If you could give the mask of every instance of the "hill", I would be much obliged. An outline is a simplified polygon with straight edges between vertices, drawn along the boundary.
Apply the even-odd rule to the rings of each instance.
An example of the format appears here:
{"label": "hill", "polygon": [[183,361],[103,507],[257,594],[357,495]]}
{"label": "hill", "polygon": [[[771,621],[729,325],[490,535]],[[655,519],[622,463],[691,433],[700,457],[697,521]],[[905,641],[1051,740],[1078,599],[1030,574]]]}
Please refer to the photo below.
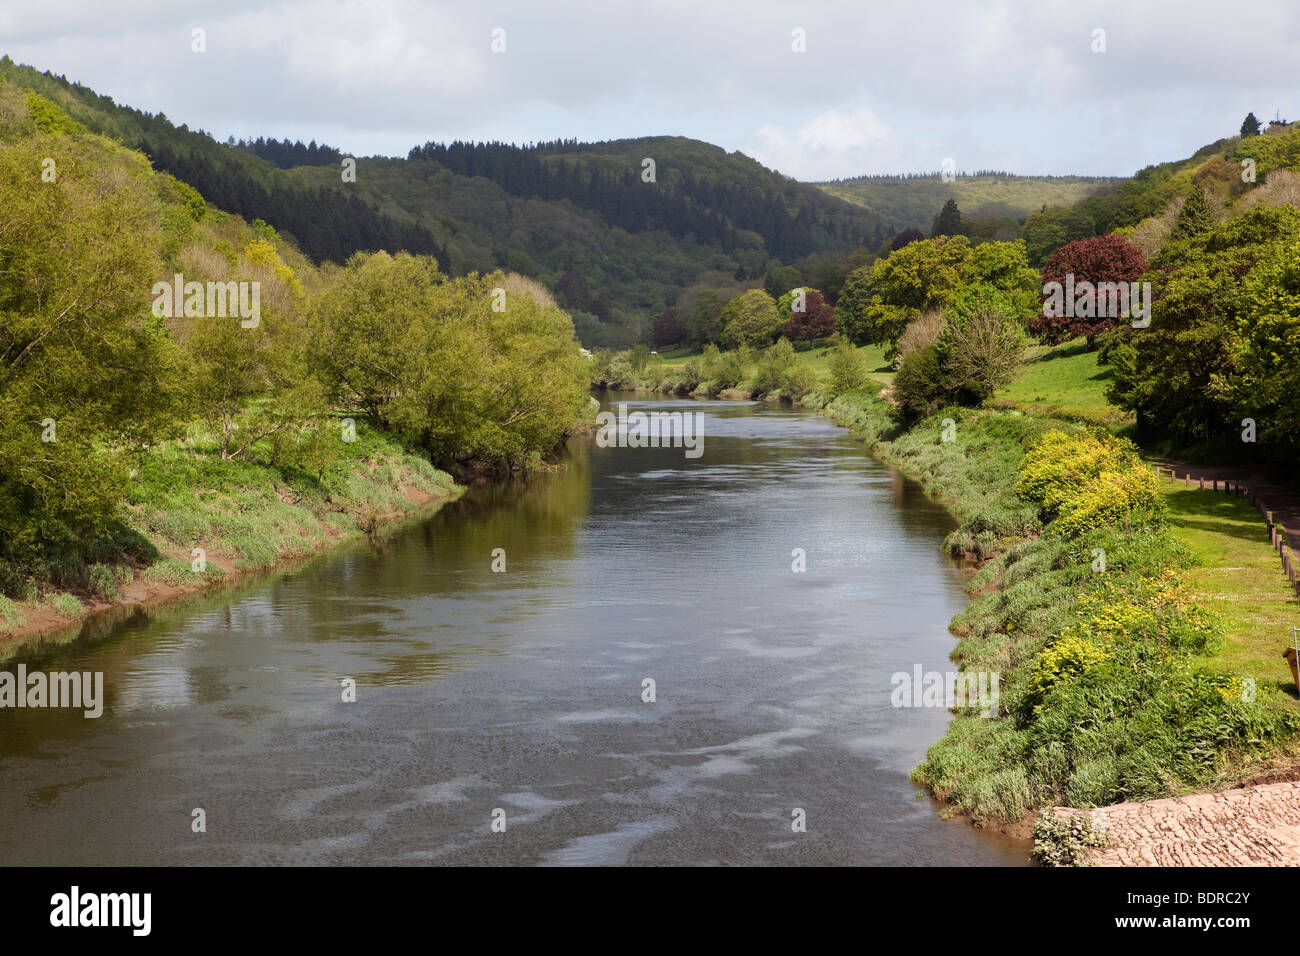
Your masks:
{"label": "hill", "polygon": [[965,217],[979,219],[1009,219],[1020,222],[1045,206],[1069,206],[1103,187],[1118,182],[1115,178],[1076,176],[1020,176],[1007,173],[982,173],[959,175],[953,183],[944,182],[938,173],[921,176],[865,176],[816,184],[826,193],[873,210],[882,216],[888,228],[895,233],[914,228],[928,234],[936,216],[948,199],[955,199]]}
{"label": "hill", "polygon": [[[356,157],[356,182],[345,182],[335,147],[258,141],[220,143],[206,132],[122,105],[80,84],[5,59],[0,60],[0,77],[45,96],[86,128],[146,154],[155,167],[191,185],[213,206],[271,224],[317,262],[342,261],[357,250],[401,250],[435,255],[452,275],[500,268],[530,275],[558,292],[586,344],[629,344],[640,337],[651,319],[675,304],[681,291],[706,274],[758,279],[774,266],[821,254],[845,254],[863,245],[874,248],[893,234],[878,214],[771,171],[749,157],[694,140],[663,136],[588,144],[564,141],[525,146],[459,143],[418,145],[406,158]],[[654,160],[654,177],[647,182],[647,160]]]}

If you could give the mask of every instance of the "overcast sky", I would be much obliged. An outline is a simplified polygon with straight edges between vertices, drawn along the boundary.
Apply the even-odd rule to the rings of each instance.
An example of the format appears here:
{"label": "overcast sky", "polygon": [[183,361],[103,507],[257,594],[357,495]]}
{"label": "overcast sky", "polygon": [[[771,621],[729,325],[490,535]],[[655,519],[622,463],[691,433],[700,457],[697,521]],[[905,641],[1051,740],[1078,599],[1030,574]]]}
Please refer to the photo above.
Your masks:
{"label": "overcast sky", "polygon": [[[1083,0],[776,2],[769,0],[717,3],[706,0],[455,2],[427,0],[0,0],[0,53],[80,82],[123,103],[226,137],[314,138],[358,155],[401,155],[427,139],[594,140],[660,134],[689,136],[744,152],[790,176],[810,180],[883,172],[936,170],[950,156],[958,169],[997,168],[1022,173],[1126,175],[1150,163],[1185,157],[1204,144],[1237,131],[1244,116],[1300,118],[1300,2],[1296,0]],[[194,29],[205,30],[206,53],[192,52]],[[504,29],[505,52],[492,52],[492,32]],[[806,52],[793,51],[795,29],[804,31]],[[1096,29],[1104,30],[1105,52],[1093,52]]]}

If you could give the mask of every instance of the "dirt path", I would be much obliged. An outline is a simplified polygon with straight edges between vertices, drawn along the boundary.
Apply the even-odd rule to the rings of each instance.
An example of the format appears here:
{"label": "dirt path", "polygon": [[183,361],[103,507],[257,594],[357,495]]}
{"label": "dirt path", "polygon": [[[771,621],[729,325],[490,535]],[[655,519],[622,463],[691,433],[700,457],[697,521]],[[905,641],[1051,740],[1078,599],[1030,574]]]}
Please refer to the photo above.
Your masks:
{"label": "dirt path", "polygon": [[1106,837],[1107,845],[1088,851],[1087,862],[1098,866],[1186,866],[1191,867],[1262,866],[1300,866],[1300,782],[1284,782],[1140,803],[1126,803],[1090,810],[1057,809],[1058,815],[1084,814]]}

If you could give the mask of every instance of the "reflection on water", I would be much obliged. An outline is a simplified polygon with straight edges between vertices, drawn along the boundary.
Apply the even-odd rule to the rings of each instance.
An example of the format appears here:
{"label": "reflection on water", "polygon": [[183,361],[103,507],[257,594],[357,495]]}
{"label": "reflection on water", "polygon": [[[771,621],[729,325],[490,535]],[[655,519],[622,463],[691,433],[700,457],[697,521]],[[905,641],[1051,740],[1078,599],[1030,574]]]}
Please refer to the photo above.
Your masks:
{"label": "reflection on water", "polygon": [[[575,440],[565,469],[506,484],[484,486],[377,545],[336,552],[288,573],[175,610],[135,614],[103,633],[18,659],[45,670],[103,670],[107,701],[102,719],[55,711],[0,710],[0,863],[900,864],[1023,863],[1025,848],[939,817],[907,778],[949,719],[945,711],[891,708],[889,677],[897,671],[949,669],[947,621],[962,606],[961,577],[937,549],[950,520],[911,484],[867,458],[845,432],[808,413],[750,403],[627,400],[630,408],[705,411],[704,455],[688,460],[680,448],[601,448]],[[191,810],[205,809],[208,832],[190,832]],[[795,547],[807,552],[807,573],[790,571]],[[356,703],[342,702],[342,679],[356,680]],[[795,807],[807,814],[807,833],[790,830]],[[493,549],[505,549],[506,573],[491,571]],[[506,832],[491,831],[494,810],[505,811]],[[642,702],[644,680],[654,680],[656,701]]]}

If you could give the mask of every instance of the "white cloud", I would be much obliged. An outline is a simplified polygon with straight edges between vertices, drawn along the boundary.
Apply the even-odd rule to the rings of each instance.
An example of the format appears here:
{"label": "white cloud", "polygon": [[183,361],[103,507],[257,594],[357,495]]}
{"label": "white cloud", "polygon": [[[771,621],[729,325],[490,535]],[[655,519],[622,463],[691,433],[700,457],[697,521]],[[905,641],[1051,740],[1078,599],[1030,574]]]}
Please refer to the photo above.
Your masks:
{"label": "white cloud", "polygon": [[822,112],[792,132],[770,124],[760,127],[745,151],[765,165],[798,179],[817,180],[853,175],[853,171],[895,167],[901,156],[897,137],[870,108],[860,107],[849,114],[835,109]]}
{"label": "white cloud", "polygon": [[[1128,173],[1149,163],[1180,157],[1237,128],[1244,113],[1300,115],[1292,65],[1300,60],[1300,7],[1291,0],[1253,0],[1247,16],[1214,0],[1095,0],[1084,5],[1068,0],[929,0],[921,6],[834,0],[802,5],[783,0],[658,0],[650,5],[587,0],[270,0],[0,0],[0,35],[11,58],[63,74],[125,103],[216,134],[315,137],[356,153],[398,153],[430,138],[599,139],[658,134],[685,135],[746,152],[792,176],[816,178],[935,168],[948,155],[966,170],[1011,164],[1023,172]],[[488,33],[497,25],[507,29],[508,53],[491,54]],[[190,53],[190,29],[207,29],[208,53]],[[789,35],[795,26],[807,30],[807,53],[793,53]],[[1091,30],[1107,30],[1107,53],[1091,53]]]}

